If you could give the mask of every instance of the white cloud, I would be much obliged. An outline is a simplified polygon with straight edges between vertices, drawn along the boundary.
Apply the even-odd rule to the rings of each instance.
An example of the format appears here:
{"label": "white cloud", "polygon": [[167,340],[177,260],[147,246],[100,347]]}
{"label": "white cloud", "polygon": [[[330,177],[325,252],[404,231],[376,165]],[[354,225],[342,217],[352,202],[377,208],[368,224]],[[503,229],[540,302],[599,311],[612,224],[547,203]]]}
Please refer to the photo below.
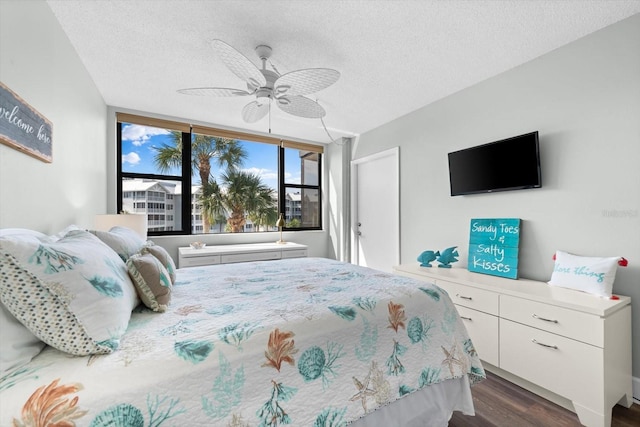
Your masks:
{"label": "white cloud", "polygon": [[122,156],[122,162],[124,163],[128,163],[132,165],[138,165],[141,159],[139,155],[135,152],[131,152]]}
{"label": "white cloud", "polygon": [[141,126],[141,125],[130,124],[123,127],[122,134],[122,141],[130,141],[136,146],[140,146],[148,142],[151,137],[158,135],[166,135],[171,133],[165,129],[158,128],[152,127]]}
{"label": "white cloud", "polygon": [[260,176],[262,179],[269,180],[276,180],[278,176],[276,172],[266,169],[253,167],[251,168],[242,169],[242,171]]}
{"label": "white cloud", "polygon": [[301,182],[301,177],[302,176],[298,175],[294,177],[291,173],[285,173],[285,182],[289,184],[300,184]]}
{"label": "white cloud", "polygon": [[[268,180],[272,180],[277,181],[278,177],[277,172],[267,169],[253,167],[249,168],[242,169],[242,171],[258,175],[263,179]],[[291,173],[285,172],[285,182],[291,184],[299,184],[301,181],[300,175],[294,178]]]}

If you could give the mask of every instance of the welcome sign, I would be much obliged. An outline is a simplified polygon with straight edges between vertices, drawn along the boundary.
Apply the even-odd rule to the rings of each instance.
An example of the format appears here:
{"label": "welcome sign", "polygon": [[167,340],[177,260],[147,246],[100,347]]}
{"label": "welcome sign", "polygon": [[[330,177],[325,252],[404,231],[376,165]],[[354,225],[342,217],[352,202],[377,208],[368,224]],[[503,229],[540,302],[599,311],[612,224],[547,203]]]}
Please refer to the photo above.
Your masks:
{"label": "welcome sign", "polygon": [[52,162],[52,124],[43,116],[0,81],[0,142],[46,162]]}
{"label": "welcome sign", "polygon": [[518,278],[518,256],[521,219],[517,218],[503,218],[501,219],[471,219],[470,226],[470,234],[468,264],[469,271],[514,279]]}

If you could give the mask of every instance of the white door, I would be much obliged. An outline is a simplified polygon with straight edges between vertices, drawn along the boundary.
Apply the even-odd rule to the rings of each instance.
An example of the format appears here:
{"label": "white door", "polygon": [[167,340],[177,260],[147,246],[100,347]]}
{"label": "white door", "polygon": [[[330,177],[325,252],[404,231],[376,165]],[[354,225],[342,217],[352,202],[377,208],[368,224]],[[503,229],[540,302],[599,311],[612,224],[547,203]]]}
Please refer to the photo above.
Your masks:
{"label": "white door", "polygon": [[399,264],[400,258],[399,232],[400,228],[399,211],[399,150],[398,147],[352,161],[352,173],[353,181],[352,186],[353,216],[352,220],[353,252],[352,256],[355,264],[369,267],[391,273],[393,266]]}

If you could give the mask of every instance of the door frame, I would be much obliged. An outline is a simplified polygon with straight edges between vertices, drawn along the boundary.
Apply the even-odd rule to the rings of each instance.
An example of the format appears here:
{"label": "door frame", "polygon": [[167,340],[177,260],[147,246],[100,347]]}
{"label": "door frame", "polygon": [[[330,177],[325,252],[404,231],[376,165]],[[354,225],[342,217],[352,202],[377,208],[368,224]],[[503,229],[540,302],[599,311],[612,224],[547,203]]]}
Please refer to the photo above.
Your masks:
{"label": "door frame", "polygon": [[395,207],[396,207],[398,220],[396,224],[393,224],[395,234],[397,237],[395,254],[394,265],[400,265],[400,163],[399,146],[392,148],[357,159],[351,161],[351,225],[350,230],[351,252],[351,260],[353,264],[359,265],[359,238],[357,233],[358,213],[358,169],[359,165],[382,158],[391,156],[395,158],[396,170],[395,176],[391,177],[393,186],[396,188]]}

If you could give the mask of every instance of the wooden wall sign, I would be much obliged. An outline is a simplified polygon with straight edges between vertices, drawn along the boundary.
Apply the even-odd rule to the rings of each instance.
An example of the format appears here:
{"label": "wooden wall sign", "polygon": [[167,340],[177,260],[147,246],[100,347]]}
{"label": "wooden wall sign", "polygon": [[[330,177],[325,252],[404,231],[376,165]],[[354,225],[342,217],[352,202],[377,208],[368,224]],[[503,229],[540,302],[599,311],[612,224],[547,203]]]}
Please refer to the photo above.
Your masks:
{"label": "wooden wall sign", "polygon": [[468,264],[469,271],[514,279],[518,279],[518,259],[520,228],[520,218],[504,218],[502,219],[471,219]]}
{"label": "wooden wall sign", "polygon": [[0,81],[0,142],[48,163],[52,163],[52,123],[43,116],[4,84]]}

